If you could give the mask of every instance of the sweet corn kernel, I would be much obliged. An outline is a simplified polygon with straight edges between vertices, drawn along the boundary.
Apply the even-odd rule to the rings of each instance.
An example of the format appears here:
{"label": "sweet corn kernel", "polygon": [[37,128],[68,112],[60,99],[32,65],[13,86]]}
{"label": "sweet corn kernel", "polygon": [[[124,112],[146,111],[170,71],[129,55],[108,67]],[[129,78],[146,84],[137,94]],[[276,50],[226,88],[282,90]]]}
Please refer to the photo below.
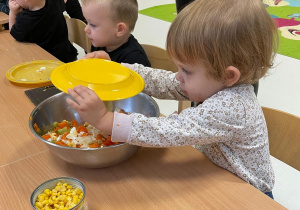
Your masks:
{"label": "sweet corn kernel", "polygon": [[76,188],[75,191],[76,194],[80,194],[81,192],[82,191],[78,188]]}
{"label": "sweet corn kernel", "polygon": [[76,196],[73,196],[73,201],[74,203],[78,203],[79,199],[78,201],[78,196],[74,195]]}
{"label": "sweet corn kernel", "polygon": [[51,206],[55,203],[50,199],[49,198],[48,204]]}
{"label": "sweet corn kernel", "polygon": [[43,207],[42,203],[40,202],[36,202],[35,205],[36,207],[41,208]]}
{"label": "sweet corn kernel", "polygon": [[45,197],[42,193],[38,198],[37,200],[40,202],[43,202],[45,198]]}
{"label": "sweet corn kernel", "polygon": [[48,200],[44,200],[43,202],[42,200],[42,205],[44,206],[48,204],[49,203]]}

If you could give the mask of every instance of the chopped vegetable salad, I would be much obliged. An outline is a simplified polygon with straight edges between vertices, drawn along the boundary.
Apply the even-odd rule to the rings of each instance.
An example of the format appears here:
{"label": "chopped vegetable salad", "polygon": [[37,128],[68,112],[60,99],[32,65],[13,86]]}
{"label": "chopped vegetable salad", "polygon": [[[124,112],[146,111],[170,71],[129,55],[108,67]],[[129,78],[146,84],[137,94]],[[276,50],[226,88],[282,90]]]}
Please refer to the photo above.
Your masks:
{"label": "chopped vegetable salad", "polygon": [[[101,131],[92,126],[87,123],[80,125],[74,120],[70,121],[64,120],[61,122],[54,122],[53,125],[54,129],[41,136],[44,140],[63,146],[73,147],[80,148],[95,148],[118,144],[117,142],[111,142],[111,136],[103,134]],[[41,131],[35,123],[34,127],[37,133]]]}

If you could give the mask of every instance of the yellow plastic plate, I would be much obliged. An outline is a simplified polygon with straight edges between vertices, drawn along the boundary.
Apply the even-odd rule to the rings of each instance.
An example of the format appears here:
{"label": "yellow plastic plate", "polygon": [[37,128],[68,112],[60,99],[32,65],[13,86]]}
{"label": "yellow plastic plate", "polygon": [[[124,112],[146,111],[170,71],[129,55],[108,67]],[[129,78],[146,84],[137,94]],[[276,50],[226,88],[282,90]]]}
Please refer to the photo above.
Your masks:
{"label": "yellow plastic plate", "polygon": [[65,64],[57,68],[52,72],[51,77],[51,82],[60,90],[66,93],[68,89],[80,85],[85,86],[95,91],[96,94],[104,101],[111,101],[124,99],[129,98],[136,95],[141,92],[144,88],[144,81],[140,75],[128,68],[123,66],[120,64],[115,62],[102,59],[82,59],[77,61]]}
{"label": "yellow plastic plate", "polygon": [[16,83],[33,84],[37,84],[50,82],[50,77],[53,70],[58,67],[64,63],[60,61],[48,60],[37,60],[35,61],[25,62],[17,65],[9,69],[6,73],[6,75],[7,79],[11,81]]}

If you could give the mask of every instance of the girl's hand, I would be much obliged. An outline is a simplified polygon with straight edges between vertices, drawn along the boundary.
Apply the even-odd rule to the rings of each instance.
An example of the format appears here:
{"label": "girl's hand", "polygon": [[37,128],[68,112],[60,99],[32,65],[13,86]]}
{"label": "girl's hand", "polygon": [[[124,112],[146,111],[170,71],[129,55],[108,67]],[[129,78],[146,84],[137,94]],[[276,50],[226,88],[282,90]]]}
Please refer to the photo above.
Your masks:
{"label": "girl's hand", "polygon": [[10,13],[14,13],[12,14],[16,15],[24,9],[14,0],[9,0],[9,3]]}
{"label": "girl's hand", "polygon": [[82,59],[95,58],[103,59],[107,60],[111,60],[109,55],[104,51],[96,51],[89,53],[82,57]]}
{"label": "girl's hand", "polygon": [[67,102],[70,106],[76,110],[82,119],[84,121],[99,129],[107,134],[111,134],[112,132],[113,118],[113,112],[108,112],[103,102],[94,91],[86,87],[82,86],[78,85],[80,86],[75,87],[72,89],[68,89],[68,93],[73,97],[75,101],[71,100],[72,99],[67,98]]}

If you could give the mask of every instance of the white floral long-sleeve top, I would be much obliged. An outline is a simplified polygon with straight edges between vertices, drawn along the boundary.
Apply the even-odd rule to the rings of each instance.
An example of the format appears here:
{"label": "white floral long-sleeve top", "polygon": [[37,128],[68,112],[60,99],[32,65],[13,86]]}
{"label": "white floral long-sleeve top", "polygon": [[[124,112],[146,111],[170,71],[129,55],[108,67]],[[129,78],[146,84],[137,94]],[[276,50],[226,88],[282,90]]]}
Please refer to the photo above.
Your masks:
{"label": "white floral long-sleeve top", "polygon": [[[180,114],[174,114],[164,117],[147,117],[141,114],[134,113],[129,115],[115,113],[112,140],[125,142],[146,147],[164,147],[194,145],[199,149],[213,162],[217,165],[235,174],[258,189],[263,192],[268,192],[272,190],[274,183],[274,174],[270,159],[268,136],[266,124],[262,110],[258,102],[251,85],[239,85],[234,87],[225,89],[219,92],[207,99],[200,105],[183,110]],[[175,79],[175,73],[167,71],[149,68],[135,63],[131,68],[142,76],[145,81],[145,88],[143,92],[158,98],[183,100],[181,99],[186,99],[180,91],[179,84]]]}

